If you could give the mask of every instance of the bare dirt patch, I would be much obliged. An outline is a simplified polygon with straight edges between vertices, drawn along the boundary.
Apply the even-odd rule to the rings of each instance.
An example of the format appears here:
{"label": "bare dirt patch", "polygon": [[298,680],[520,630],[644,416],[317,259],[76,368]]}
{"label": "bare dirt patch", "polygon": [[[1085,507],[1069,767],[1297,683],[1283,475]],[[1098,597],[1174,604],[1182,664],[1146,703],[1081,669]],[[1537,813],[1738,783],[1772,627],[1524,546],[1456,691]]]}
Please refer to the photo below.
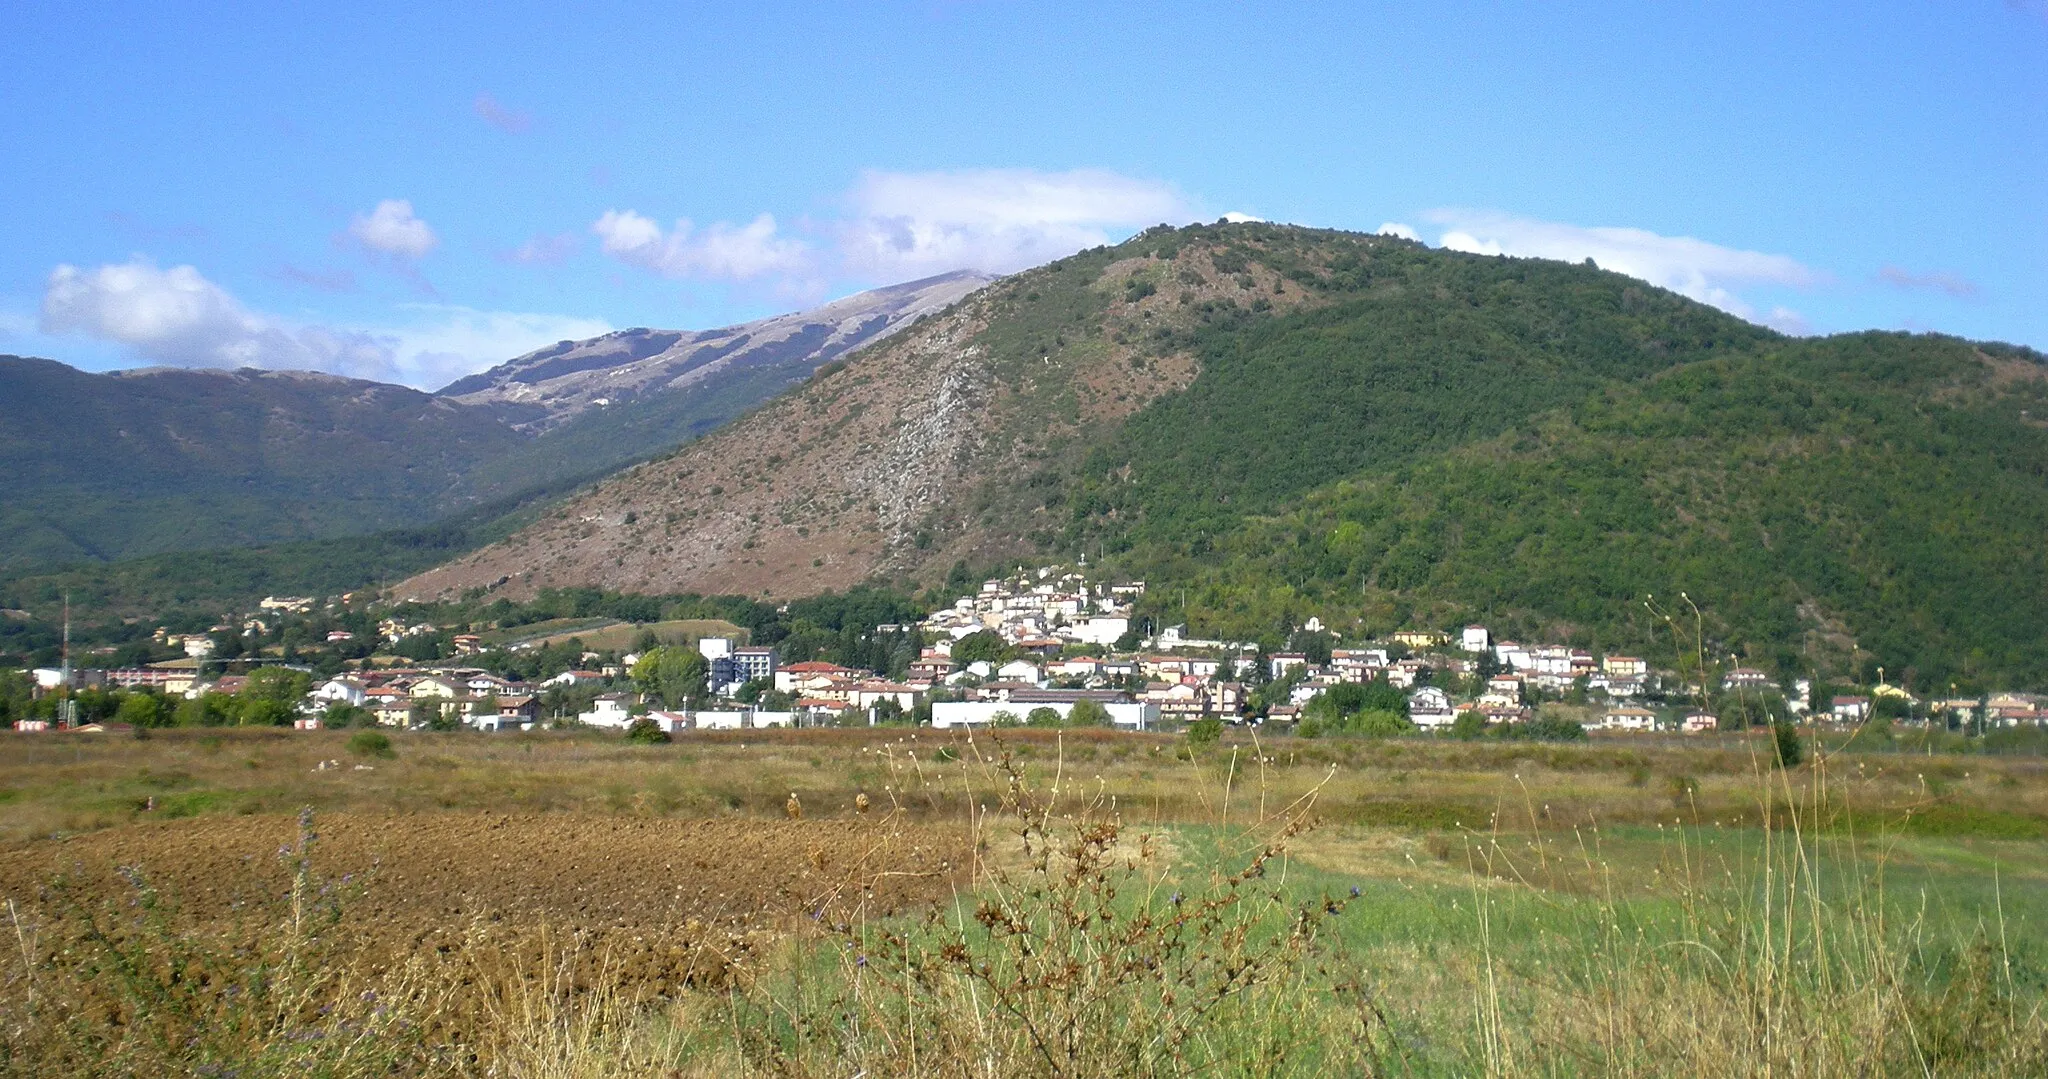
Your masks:
{"label": "bare dirt patch", "polygon": [[[694,820],[455,813],[400,815],[343,813],[314,820],[313,865],[341,907],[358,958],[382,965],[476,950],[543,961],[549,934],[644,990],[663,992],[691,984],[720,984],[760,949],[804,925],[917,908],[950,897],[969,845],[964,830],[909,824],[897,818],[816,821]],[[286,815],[151,822],[0,851],[0,895],[32,909],[124,910],[139,893],[125,866],[173,904],[179,921],[203,932],[274,914],[291,890],[292,870],[285,854],[299,839],[298,821]]]}

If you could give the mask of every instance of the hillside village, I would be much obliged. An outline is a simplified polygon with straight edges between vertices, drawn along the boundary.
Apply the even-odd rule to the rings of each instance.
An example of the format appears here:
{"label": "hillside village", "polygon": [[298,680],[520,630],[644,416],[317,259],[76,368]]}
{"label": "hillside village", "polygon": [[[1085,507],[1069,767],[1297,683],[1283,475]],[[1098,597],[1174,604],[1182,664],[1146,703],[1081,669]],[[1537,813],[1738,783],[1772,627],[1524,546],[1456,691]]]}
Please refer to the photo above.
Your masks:
{"label": "hillside village", "polygon": [[[1485,625],[1406,629],[1381,640],[1353,640],[1311,616],[1277,652],[1251,642],[1196,638],[1179,624],[1146,634],[1137,611],[1146,583],[1092,579],[1081,568],[1045,567],[991,580],[914,623],[875,624],[862,638],[901,642],[890,670],[808,659],[787,661],[774,646],[749,646],[743,636],[703,634],[665,644],[644,631],[635,648],[594,649],[505,638],[483,625],[444,626],[395,613],[376,616],[355,598],[267,597],[252,614],[191,634],[158,629],[153,644],[183,657],[119,667],[38,668],[27,673],[34,699],[13,709],[16,731],[264,722],[310,729],[339,725],[486,731],[572,725],[625,730],[641,723],[663,732],[886,724],[962,727],[1081,724],[1139,730],[1179,730],[1206,721],[1312,736],[1347,731],[1361,714],[1380,713],[1378,734],[1581,731],[1702,733],[1778,721],[1855,726],[1875,717],[1969,729],[2048,725],[2048,699],[2018,691],[1922,700],[1899,686],[1823,687],[1803,678],[1781,686],[1766,672],[1739,664],[1709,671],[1706,685],[1632,655],[1600,654],[1565,644],[1498,639]],[[114,703],[122,695],[147,697],[145,704]]]}

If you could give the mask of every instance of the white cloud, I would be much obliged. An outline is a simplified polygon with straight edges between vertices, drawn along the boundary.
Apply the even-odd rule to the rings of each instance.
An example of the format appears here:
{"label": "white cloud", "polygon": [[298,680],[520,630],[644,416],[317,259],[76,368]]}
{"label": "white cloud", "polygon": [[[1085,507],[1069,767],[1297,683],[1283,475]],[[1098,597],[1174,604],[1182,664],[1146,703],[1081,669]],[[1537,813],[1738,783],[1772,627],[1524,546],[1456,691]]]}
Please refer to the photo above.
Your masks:
{"label": "white cloud", "polygon": [[382,327],[335,327],[296,323],[251,311],[191,265],[162,269],[141,257],[89,270],[62,264],[51,273],[43,300],[41,327],[44,333],[81,335],[124,345],[146,360],[174,366],[313,370],[430,388],[557,340],[595,336],[611,329],[604,321],[564,316],[481,311],[446,305],[416,305],[405,309],[413,316],[401,325]]}
{"label": "white cloud", "polygon": [[807,243],[779,236],[775,219],[765,212],[743,227],[717,222],[699,231],[688,219],[678,220],[674,229],[666,234],[656,222],[631,210],[609,210],[591,226],[605,252],[622,261],[669,277],[744,280],[768,274],[800,274],[808,271],[813,259]]}
{"label": "white cloud", "polygon": [[1412,241],[1419,241],[1419,233],[1411,226],[1403,223],[1390,221],[1382,223],[1377,229],[1375,234],[1393,236]]}
{"label": "white cloud", "polygon": [[1798,311],[1782,306],[1775,306],[1761,321],[1766,325],[1783,333],[1794,336],[1809,336],[1812,332],[1812,327],[1806,318]]}
{"label": "white cloud", "polygon": [[497,257],[502,261],[527,265],[560,265],[576,252],[580,245],[579,237],[573,233],[565,232],[556,234],[535,234],[517,248],[500,252]]}
{"label": "white cloud", "polygon": [[412,314],[410,322],[376,331],[390,346],[392,357],[388,380],[431,390],[511,358],[563,340],[581,340],[611,332],[614,327],[602,320],[550,314],[486,311],[455,305],[412,305],[404,309]]}
{"label": "white cloud", "polygon": [[1591,258],[1602,268],[1634,276],[1752,320],[1756,309],[1733,291],[1753,284],[1803,286],[1815,284],[1821,276],[1790,257],[1726,247],[1690,237],[1669,237],[1638,228],[1588,227],[1541,221],[1496,212],[1447,209],[1429,212],[1424,218],[1446,228],[1439,241],[1442,247],[1458,251],[1577,261]]}
{"label": "white cloud", "polygon": [[428,224],[416,216],[409,200],[388,199],[380,202],[370,214],[356,214],[348,230],[366,249],[406,259],[419,259],[438,246],[439,239]]}
{"label": "white cloud", "polygon": [[1968,298],[1976,296],[1980,290],[1979,286],[1974,282],[1955,274],[1939,271],[1922,274],[1915,274],[1897,265],[1886,265],[1880,269],[1878,276],[1883,282],[1902,289],[1939,291],[1955,298]]}
{"label": "white cloud", "polygon": [[1170,186],[1094,168],[1053,173],[1021,168],[912,173],[865,172],[848,199],[856,214],[836,230],[843,262],[856,273],[896,278],[966,268],[1005,273],[1050,261],[1082,249],[1114,242],[1114,234],[1164,222],[1191,220],[1187,204]]}
{"label": "white cloud", "polygon": [[[819,275],[839,271],[855,277],[891,281],[958,269],[1011,272],[1119,239],[1120,235],[1152,224],[1193,220],[1188,205],[1170,186],[1095,169],[1051,172],[1023,169],[987,169],[918,173],[866,171],[845,198],[850,213],[815,226],[819,243],[782,235],[773,216],[764,213],[745,226],[718,223],[699,229],[686,219],[667,232],[655,220],[630,209],[611,209],[591,225],[605,253],[621,261],[669,277],[741,280],[776,275],[809,287]],[[1235,220],[1257,220],[1246,215],[1230,215]]]}
{"label": "white cloud", "polygon": [[1266,219],[1242,212],[1233,211],[1222,214],[1222,220],[1232,223],[1264,223]]}
{"label": "white cloud", "polygon": [[69,265],[58,265],[48,280],[42,305],[43,332],[79,334],[126,344],[150,360],[181,366],[224,367],[253,366],[341,371],[381,362],[384,350],[367,335],[310,327],[293,328],[255,315],[190,265],[161,269],[141,257],[88,271]]}
{"label": "white cloud", "polygon": [[498,101],[488,92],[480,92],[474,100],[474,108],[478,116],[492,126],[507,133],[518,134],[526,132],[531,127],[532,119],[530,114],[509,108]]}

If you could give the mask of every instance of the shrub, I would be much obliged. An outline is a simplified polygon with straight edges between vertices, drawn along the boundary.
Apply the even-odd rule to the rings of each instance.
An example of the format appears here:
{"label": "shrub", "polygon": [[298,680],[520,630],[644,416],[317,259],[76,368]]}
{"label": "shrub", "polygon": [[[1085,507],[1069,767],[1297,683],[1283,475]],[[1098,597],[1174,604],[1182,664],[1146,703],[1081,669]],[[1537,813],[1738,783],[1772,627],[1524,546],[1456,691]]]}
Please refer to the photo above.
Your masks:
{"label": "shrub", "polygon": [[1360,712],[1349,720],[1346,728],[1353,733],[1369,737],[1388,737],[1411,732],[1416,729],[1413,721],[1397,712],[1381,708],[1373,708]]}
{"label": "shrub", "polygon": [[1803,761],[1804,749],[1795,729],[1790,723],[1781,721],[1773,725],[1773,736],[1776,760],[1781,767],[1790,768],[1796,767]]}
{"label": "shrub", "polygon": [[1076,702],[1068,717],[1068,724],[1077,727],[1113,727],[1113,720],[1107,709],[1096,701],[1084,699]]}
{"label": "shrub", "polygon": [[643,716],[635,719],[627,728],[624,737],[627,742],[638,744],[664,744],[672,741],[669,733],[663,730],[659,723],[649,717]]}
{"label": "shrub", "polygon": [[347,750],[353,754],[366,757],[391,758],[394,754],[390,738],[380,730],[358,729],[351,734],[346,743]]}
{"label": "shrub", "polygon": [[1058,727],[1063,725],[1063,719],[1057,710],[1047,706],[1041,706],[1030,710],[1026,717],[1026,724],[1033,727]]}
{"label": "shrub", "polygon": [[1188,726],[1184,735],[1191,747],[1207,747],[1215,745],[1220,739],[1222,724],[1220,719],[1210,717],[1199,720]]}
{"label": "shrub", "polygon": [[1476,711],[1467,711],[1459,714],[1455,719],[1450,729],[1451,736],[1460,740],[1469,741],[1481,737],[1486,731],[1488,724],[1485,715]]}
{"label": "shrub", "polygon": [[1582,724],[1574,720],[1552,716],[1540,716],[1529,721],[1504,725],[1499,736],[1511,740],[1554,741],[1586,741],[1587,735]]}

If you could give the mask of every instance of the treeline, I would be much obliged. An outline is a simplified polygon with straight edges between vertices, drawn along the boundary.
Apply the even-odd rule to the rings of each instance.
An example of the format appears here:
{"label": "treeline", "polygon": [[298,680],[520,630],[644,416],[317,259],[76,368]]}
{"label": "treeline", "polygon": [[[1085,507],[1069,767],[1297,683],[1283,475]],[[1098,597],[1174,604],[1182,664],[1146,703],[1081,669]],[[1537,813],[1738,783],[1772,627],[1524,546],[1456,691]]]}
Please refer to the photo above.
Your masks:
{"label": "treeline", "polygon": [[[890,589],[866,587],[774,604],[745,597],[689,594],[639,595],[592,588],[549,589],[524,602],[504,598],[437,604],[408,604],[397,609],[397,617],[429,621],[447,632],[456,626],[473,630],[524,626],[559,619],[609,618],[638,624],[687,619],[720,619],[747,629],[750,644],[776,647],[785,663],[814,660],[902,675],[917,657],[921,643],[914,627],[927,612],[911,595]],[[537,650],[505,653],[503,663],[514,673],[532,664]],[[884,624],[904,627],[894,632],[877,631]],[[452,645],[442,644],[436,650],[452,652]]]}

